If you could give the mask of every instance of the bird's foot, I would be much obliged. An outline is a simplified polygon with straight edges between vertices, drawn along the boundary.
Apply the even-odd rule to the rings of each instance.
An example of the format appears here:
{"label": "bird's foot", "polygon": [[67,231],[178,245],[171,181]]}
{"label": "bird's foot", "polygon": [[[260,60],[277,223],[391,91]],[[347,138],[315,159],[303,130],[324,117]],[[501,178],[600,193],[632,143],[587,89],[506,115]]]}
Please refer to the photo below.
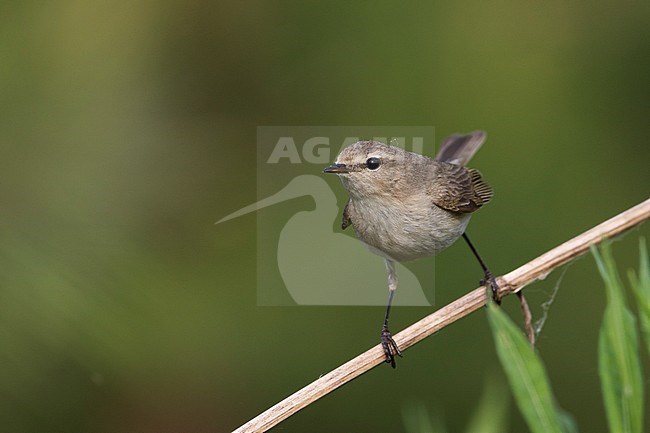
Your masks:
{"label": "bird's foot", "polygon": [[381,332],[381,344],[384,351],[386,357],[385,362],[390,364],[394,369],[396,366],[395,359],[395,355],[402,357],[402,354],[393,338],[391,333],[388,329],[387,325],[384,325]]}
{"label": "bird's foot", "polygon": [[501,305],[501,297],[499,293],[499,287],[494,277],[490,271],[486,271],[484,278],[479,283],[484,286],[489,287],[492,293],[492,299],[497,305]]}

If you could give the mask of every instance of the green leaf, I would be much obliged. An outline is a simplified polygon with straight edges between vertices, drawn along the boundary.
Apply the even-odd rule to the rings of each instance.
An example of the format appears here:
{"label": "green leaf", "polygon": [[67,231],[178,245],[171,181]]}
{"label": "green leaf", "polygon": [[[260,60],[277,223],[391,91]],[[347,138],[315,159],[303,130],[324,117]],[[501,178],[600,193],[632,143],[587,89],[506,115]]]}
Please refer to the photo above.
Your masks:
{"label": "green leaf", "polygon": [[624,433],[641,433],[643,422],[643,386],[638,344],[638,336],[634,317],[626,306],[622,285],[608,244],[604,244],[601,249],[602,257],[596,248],[592,247],[592,252],[595,257],[598,268],[606,286],[607,302],[599,339],[599,370],[603,395],[610,431]]}
{"label": "green leaf", "polygon": [[508,379],[517,404],[530,430],[534,433],[540,433],[563,432],[562,416],[555,403],[544,365],[536,354],[523,334],[501,309],[491,302],[487,309],[489,321],[495,341],[498,356]]}
{"label": "green leaf", "polygon": [[644,237],[640,239],[640,256],[639,275],[637,277],[633,270],[629,272],[629,278],[632,286],[633,292],[637,300],[640,325],[646,346],[650,355],[650,263]]}

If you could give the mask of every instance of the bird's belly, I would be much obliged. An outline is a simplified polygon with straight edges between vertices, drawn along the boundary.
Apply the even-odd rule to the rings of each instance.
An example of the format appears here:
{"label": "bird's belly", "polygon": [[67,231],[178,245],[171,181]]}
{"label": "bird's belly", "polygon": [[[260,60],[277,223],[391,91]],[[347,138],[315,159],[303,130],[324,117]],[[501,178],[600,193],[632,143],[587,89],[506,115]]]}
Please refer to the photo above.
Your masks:
{"label": "bird's belly", "polygon": [[464,232],[472,214],[454,213],[435,207],[424,212],[420,209],[406,211],[402,208],[383,207],[379,209],[370,209],[355,205],[355,216],[352,223],[358,238],[368,246],[371,251],[381,256],[397,261],[410,261],[437,254],[455,242]]}

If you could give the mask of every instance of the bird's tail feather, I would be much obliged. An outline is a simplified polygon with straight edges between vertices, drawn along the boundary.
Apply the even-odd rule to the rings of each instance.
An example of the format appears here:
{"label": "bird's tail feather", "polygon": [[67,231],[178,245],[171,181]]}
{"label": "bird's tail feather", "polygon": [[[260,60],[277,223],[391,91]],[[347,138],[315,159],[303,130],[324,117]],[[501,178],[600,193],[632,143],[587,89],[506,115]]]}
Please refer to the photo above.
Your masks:
{"label": "bird's tail feather", "polygon": [[466,165],[481,146],[485,140],[487,135],[485,131],[475,131],[465,135],[455,134],[448,137],[443,140],[440,150],[435,158],[436,161],[446,162],[462,166]]}

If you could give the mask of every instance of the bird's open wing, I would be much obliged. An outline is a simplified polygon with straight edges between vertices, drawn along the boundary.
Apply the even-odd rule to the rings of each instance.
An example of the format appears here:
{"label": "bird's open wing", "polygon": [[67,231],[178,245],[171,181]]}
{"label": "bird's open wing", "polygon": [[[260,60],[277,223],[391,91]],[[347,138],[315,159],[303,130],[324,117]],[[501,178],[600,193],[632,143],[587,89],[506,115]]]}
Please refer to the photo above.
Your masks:
{"label": "bird's open wing", "polygon": [[439,163],[437,167],[434,179],[431,183],[430,192],[431,197],[434,204],[444,209],[456,212],[470,213],[475,211],[485,204],[489,202],[493,194],[491,187],[481,179],[481,175],[479,171],[474,169],[468,169],[462,166],[449,163]]}

